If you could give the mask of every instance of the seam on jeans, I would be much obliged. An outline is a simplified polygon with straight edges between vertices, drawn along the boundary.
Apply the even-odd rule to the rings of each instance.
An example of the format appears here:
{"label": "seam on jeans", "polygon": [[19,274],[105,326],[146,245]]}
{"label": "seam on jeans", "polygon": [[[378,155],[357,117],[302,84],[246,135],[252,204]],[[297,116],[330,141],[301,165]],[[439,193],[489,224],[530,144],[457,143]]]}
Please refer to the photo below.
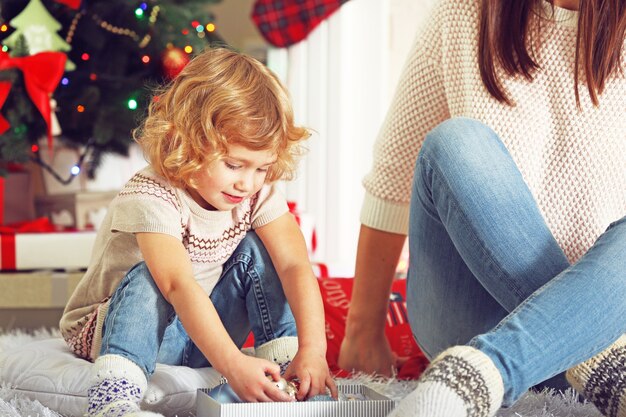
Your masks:
{"label": "seam on jeans", "polygon": [[260,282],[260,278],[256,272],[250,271],[246,271],[251,277],[253,285],[253,289],[255,297],[262,321],[264,334],[267,340],[272,340],[274,337],[274,333],[273,331],[265,297],[262,286]]}
{"label": "seam on jeans", "polygon": [[[225,264],[223,273],[237,264],[242,264],[244,267],[244,274],[250,277],[250,280],[252,284],[252,289],[261,320],[264,334],[266,340],[270,340],[274,338],[274,332],[271,324],[271,320],[265,297],[261,283],[261,279],[253,267],[254,261],[253,257],[245,253],[239,253],[233,257]],[[240,278],[238,280],[242,285],[244,284]]]}
{"label": "seam on jeans", "polygon": [[249,267],[249,265],[252,261],[252,257],[245,253],[239,253],[229,259],[223,266],[222,274],[226,274],[224,273],[239,263],[243,263],[247,270]]}
{"label": "seam on jeans", "polygon": [[[514,309],[493,328],[488,332],[491,333],[496,332],[510,321],[510,318],[517,314],[524,309],[535,300],[535,298],[556,284],[556,279],[552,279],[542,286],[521,303]],[[593,356],[606,348],[608,346],[599,342],[590,347],[591,348],[584,352],[583,357],[589,358]],[[558,365],[563,371],[577,364],[578,363],[570,358],[572,357],[565,357]],[[618,330],[616,334],[609,337],[610,343],[613,341],[618,339],[623,333],[622,331]],[[473,341],[476,339],[472,339],[468,345],[478,348]]]}
{"label": "seam on jeans", "polygon": [[[437,216],[436,210],[431,210],[428,203],[427,205],[424,201],[424,198],[427,198],[429,196],[423,197],[418,191],[414,180],[413,189],[415,195],[423,209],[426,213],[431,219],[436,221],[441,224],[443,223],[438,215]],[[431,167],[429,161],[425,157],[420,154],[418,157],[417,162],[418,165],[422,163],[422,162]],[[434,207],[434,203],[431,198],[429,202]],[[426,182],[423,180],[422,178],[422,182]],[[420,179],[422,176],[420,174]]]}
{"label": "seam on jeans", "polygon": [[[454,209],[460,214],[464,221],[463,226],[466,230],[473,233],[466,233],[480,249],[485,258],[489,260],[491,264],[496,268],[499,273],[505,276],[508,276],[494,259],[494,257],[490,253],[485,250],[485,244],[479,240],[474,232],[466,226],[469,223],[465,214],[458,206],[455,201],[451,200],[451,203]],[[432,171],[437,173],[438,177],[442,179],[441,183],[444,184],[450,190],[449,182],[445,175],[437,167],[432,165],[430,161],[426,156],[422,156],[422,159]],[[523,300],[522,293],[520,289],[509,280],[505,280],[504,283],[507,287],[517,295],[520,300]],[[487,289],[483,283],[481,284],[489,293],[493,298],[493,294]],[[478,277],[472,272],[472,273],[478,280]],[[464,261],[469,269],[469,265]],[[496,300],[501,306],[500,301]]]}
{"label": "seam on jeans", "polygon": [[[113,327],[117,314],[119,310],[119,303],[116,303],[111,320],[111,326],[107,329],[105,329],[105,335],[111,336],[110,335],[111,327]],[[120,295],[121,299],[125,299],[125,293],[128,288],[128,285],[125,285]],[[107,351],[110,347],[109,342],[109,337],[107,337],[107,342],[106,347]],[[106,324],[106,318],[105,316],[104,321]],[[130,281],[130,277],[128,276],[127,276],[129,281]],[[126,280],[126,276],[123,281]],[[102,349],[101,347],[101,351],[102,353]]]}
{"label": "seam on jeans", "polygon": [[194,343],[189,336],[188,339],[185,344],[183,348],[183,352],[182,365],[187,366],[189,366],[189,358],[193,349]]}

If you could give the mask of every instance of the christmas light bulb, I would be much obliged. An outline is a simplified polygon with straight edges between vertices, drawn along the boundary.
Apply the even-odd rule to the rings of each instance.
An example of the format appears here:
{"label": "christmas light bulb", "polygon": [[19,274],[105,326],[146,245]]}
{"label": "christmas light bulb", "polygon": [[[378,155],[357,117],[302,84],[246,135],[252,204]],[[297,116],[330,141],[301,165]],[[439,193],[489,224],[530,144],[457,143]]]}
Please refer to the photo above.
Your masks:
{"label": "christmas light bulb", "polygon": [[63,86],[67,86],[69,83],[69,79],[67,77],[63,77],[61,81],[61,83]]}
{"label": "christmas light bulb", "polygon": [[150,61],[150,56],[146,55],[142,56],[142,59],[141,59],[143,63],[148,64]]}
{"label": "christmas light bulb", "polygon": [[2,32],[6,32],[8,30],[8,26],[6,24],[2,24],[0,27],[0,31]]}
{"label": "christmas light bulb", "polygon": [[137,18],[142,18],[144,14],[144,10],[140,7],[135,10],[135,14]]}
{"label": "christmas light bulb", "polygon": [[79,174],[81,170],[79,166],[78,165],[74,165],[70,170],[70,173],[75,176]]}
{"label": "christmas light bulb", "polygon": [[193,52],[193,50],[192,46],[188,45],[184,47],[184,51],[189,54]]}
{"label": "christmas light bulb", "polygon": [[138,105],[137,101],[134,99],[129,99],[127,104],[129,109],[134,110],[136,110]]}
{"label": "christmas light bulb", "polygon": [[39,146],[35,144],[34,143],[31,147],[31,151],[34,153],[38,152],[39,148]]}
{"label": "christmas light bulb", "polygon": [[214,32],[216,28],[215,24],[212,23],[208,23],[206,26],[206,30],[209,32]]}

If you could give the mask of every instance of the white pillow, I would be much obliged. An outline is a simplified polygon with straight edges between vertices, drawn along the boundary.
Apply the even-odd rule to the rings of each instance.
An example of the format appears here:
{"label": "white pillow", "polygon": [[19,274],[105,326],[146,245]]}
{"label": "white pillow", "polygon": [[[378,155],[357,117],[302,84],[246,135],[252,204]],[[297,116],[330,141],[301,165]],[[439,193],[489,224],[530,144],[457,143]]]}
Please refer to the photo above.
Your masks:
{"label": "white pillow", "polygon": [[[93,364],[74,355],[62,339],[57,338],[32,342],[11,351],[4,352],[0,358],[0,384],[8,383],[15,392],[40,402],[45,406],[65,416],[81,416],[87,411],[87,392],[90,379],[90,369]],[[197,388],[214,388],[219,382],[220,374],[212,368],[193,369],[181,366],[171,366],[158,364],[156,370],[149,382],[142,408],[161,413],[167,416],[185,416],[194,412]]]}

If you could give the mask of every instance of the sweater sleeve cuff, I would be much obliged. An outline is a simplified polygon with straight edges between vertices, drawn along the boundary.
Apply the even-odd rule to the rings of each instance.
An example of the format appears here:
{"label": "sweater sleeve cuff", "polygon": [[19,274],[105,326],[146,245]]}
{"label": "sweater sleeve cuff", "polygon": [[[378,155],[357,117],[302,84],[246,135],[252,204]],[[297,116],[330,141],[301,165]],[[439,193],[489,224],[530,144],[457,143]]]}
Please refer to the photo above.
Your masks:
{"label": "sweater sleeve cuff", "polygon": [[360,220],[362,224],[371,228],[392,233],[406,235],[408,230],[409,208],[409,204],[396,203],[383,200],[373,196],[366,192],[361,211]]}

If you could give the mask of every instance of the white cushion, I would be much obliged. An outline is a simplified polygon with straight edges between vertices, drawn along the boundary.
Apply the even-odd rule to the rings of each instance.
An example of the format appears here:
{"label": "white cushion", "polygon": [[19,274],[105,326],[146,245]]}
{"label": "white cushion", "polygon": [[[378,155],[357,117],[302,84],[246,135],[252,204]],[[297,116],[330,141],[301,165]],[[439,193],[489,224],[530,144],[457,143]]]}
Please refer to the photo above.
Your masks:
{"label": "white cushion", "polygon": [[[77,357],[72,353],[62,339],[57,338],[31,342],[17,349],[4,352],[0,358],[0,384],[7,383],[19,394],[40,402],[47,407],[65,416],[82,416],[87,409],[87,391],[89,387],[92,363]],[[198,388],[210,388],[216,386],[220,379],[219,373],[212,368],[193,369],[181,366],[171,366],[158,364],[155,373],[150,379],[142,408],[161,413],[167,416],[184,416],[192,413],[195,409],[195,396]]]}

